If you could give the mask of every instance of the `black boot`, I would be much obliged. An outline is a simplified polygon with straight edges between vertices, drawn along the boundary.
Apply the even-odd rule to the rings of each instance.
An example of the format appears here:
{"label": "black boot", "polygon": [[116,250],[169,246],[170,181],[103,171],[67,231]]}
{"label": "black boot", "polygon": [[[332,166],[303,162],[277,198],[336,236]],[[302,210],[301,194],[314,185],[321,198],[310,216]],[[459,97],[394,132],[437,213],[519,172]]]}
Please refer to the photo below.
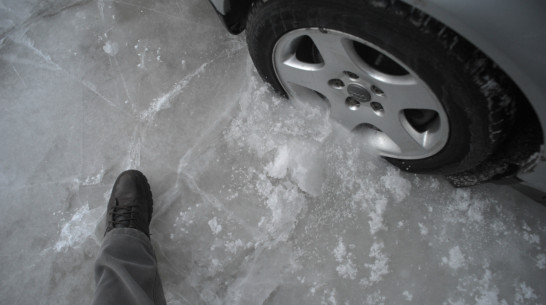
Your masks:
{"label": "black boot", "polygon": [[136,170],[128,170],[119,175],[113,187],[110,199],[107,208],[107,225],[105,234],[115,228],[133,228],[139,230],[149,236],[149,226],[151,219],[153,208],[153,203],[151,190],[146,178],[142,173]]}

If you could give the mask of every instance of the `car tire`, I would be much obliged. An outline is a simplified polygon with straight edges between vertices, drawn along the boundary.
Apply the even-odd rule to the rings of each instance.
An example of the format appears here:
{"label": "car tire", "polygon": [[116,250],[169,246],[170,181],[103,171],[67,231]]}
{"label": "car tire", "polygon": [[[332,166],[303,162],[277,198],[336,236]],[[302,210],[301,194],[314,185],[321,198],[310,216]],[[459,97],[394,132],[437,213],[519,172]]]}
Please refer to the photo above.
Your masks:
{"label": "car tire", "polygon": [[326,101],[333,118],[350,129],[363,135],[380,154],[397,167],[412,172],[438,174],[453,174],[474,168],[494,152],[512,126],[516,106],[509,89],[503,86],[507,81],[498,67],[468,42],[440,23],[421,12],[401,2],[373,0],[366,1],[354,0],[276,0],[264,2],[257,0],[250,11],[246,29],[248,47],[252,59],[261,77],[279,93],[290,98]]}

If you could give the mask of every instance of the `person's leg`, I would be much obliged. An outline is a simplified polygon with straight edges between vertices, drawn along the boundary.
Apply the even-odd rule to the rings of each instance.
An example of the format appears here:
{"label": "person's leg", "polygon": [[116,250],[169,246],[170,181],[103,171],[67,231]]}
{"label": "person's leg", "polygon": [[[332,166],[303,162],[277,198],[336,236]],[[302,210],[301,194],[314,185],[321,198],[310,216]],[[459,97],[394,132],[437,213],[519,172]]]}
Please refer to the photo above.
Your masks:
{"label": "person's leg", "polygon": [[97,286],[92,304],[166,304],[160,279],[158,274],[156,258],[149,237],[149,223],[152,212],[152,199],[148,183],[144,175],[137,171],[126,171],[119,176],[114,185],[108,206],[107,217],[108,222],[105,236],[95,266],[95,280]]}

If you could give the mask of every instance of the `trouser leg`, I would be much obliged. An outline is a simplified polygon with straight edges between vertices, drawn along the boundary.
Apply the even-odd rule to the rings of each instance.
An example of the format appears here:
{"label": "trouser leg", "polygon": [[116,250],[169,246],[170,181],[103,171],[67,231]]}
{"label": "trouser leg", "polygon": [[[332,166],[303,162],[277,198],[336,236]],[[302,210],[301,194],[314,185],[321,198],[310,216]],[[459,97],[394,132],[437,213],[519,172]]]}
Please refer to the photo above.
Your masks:
{"label": "trouser leg", "polygon": [[96,290],[92,305],[122,304],[149,305],[166,304],[160,279],[158,274],[157,263],[153,249],[149,239],[145,234],[135,229],[127,228],[120,228],[110,231],[104,238],[95,266],[95,274]]}

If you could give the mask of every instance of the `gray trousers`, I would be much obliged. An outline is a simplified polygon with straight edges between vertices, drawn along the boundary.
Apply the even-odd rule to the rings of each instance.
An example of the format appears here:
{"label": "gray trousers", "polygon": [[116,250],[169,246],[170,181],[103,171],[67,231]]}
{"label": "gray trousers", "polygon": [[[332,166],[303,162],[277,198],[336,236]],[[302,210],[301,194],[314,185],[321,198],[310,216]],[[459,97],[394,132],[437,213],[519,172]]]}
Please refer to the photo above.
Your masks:
{"label": "gray trousers", "polygon": [[156,257],[149,239],[146,235],[138,230],[129,228],[118,228],[111,231],[104,237],[95,266],[95,275],[96,289],[92,304],[97,305],[113,304],[118,305],[151,305],[166,304],[161,282],[158,273]]}

